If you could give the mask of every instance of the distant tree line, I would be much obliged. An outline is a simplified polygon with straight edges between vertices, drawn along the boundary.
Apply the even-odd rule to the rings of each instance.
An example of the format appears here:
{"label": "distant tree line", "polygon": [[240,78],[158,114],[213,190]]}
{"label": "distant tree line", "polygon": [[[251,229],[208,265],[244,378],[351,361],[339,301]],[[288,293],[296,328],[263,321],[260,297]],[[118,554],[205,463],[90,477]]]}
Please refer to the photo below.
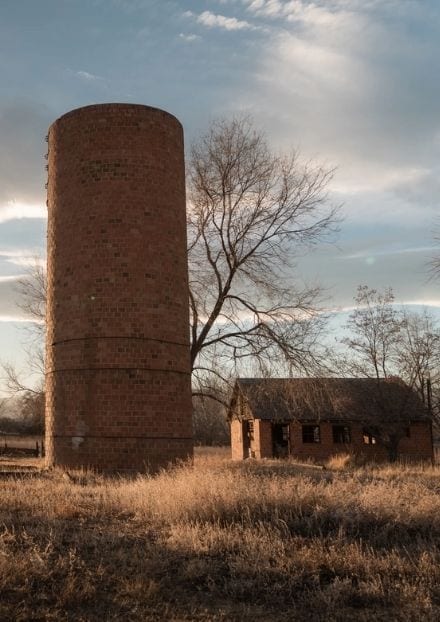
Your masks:
{"label": "distant tree line", "polygon": [[30,434],[35,435],[44,433],[44,392],[37,392],[26,391],[21,394],[10,398],[5,398],[0,401],[0,434]]}
{"label": "distant tree line", "polygon": [[226,416],[226,409],[220,401],[207,398],[200,396],[193,397],[193,422],[194,444],[201,446],[222,446],[229,445],[230,441],[230,428]]}

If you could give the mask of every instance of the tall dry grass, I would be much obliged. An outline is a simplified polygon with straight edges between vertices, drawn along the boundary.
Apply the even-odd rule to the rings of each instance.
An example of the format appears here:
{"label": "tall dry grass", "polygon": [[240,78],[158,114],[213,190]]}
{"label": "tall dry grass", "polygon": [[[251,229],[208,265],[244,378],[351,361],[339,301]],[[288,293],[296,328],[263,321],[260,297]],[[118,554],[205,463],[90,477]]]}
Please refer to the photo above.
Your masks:
{"label": "tall dry grass", "polygon": [[364,620],[440,620],[440,469],[421,467],[376,467],[331,471],[273,461],[232,464],[224,452],[198,453],[194,467],[183,465],[154,477],[140,477],[134,480],[110,479],[77,472],[69,482],[56,472],[33,479],[17,478],[0,480],[0,620],[256,620],[309,620],[313,621]]}

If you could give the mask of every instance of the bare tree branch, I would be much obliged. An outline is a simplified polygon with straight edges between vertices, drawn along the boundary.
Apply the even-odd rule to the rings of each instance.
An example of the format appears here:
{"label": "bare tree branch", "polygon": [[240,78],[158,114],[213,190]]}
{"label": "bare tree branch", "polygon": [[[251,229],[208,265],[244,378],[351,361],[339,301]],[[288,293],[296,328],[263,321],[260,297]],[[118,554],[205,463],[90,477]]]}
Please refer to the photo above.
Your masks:
{"label": "bare tree branch", "polygon": [[[34,262],[26,272],[25,276],[19,280],[16,288],[19,295],[17,305],[31,321],[26,327],[29,338],[25,348],[27,363],[26,382],[22,377],[17,368],[9,362],[0,362],[0,370],[6,390],[10,396],[20,396],[22,404],[30,413],[34,407],[39,416],[43,418],[44,390],[43,382],[44,374],[44,346],[46,299],[46,274],[41,258],[35,257]],[[30,385],[29,376],[34,376],[37,380],[36,385]]]}
{"label": "bare tree branch", "polygon": [[[429,405],[431,385],[436,389],[436,396],[440,394],[439,388],[440,382],[439,364],[440,360],[440,332],[433,319],[426,311],[420,315],[395,308],[393,291],[390,287],[382,292],[360,285],[355,298],[356,308],[351,315],[347,324],[350,334],[342,340],[350,356],[340,363],[345,372],[355,376],[372,378],[376,380],[377,405],[382,411],[382,421],[373,420],[374,431],[388,450],[390,459],[396,459],[398,442],[405,435],[410,418],[409,404],[413,403],[413,393],[417,392],[423,403]],[[404,381],[407,391],[400,391],[400,398],[391,403],[385,394],[383,381],[388,379],[396,381],[396,377]],[[439,402],[437,396],[430,414],[434,421],[438,418]]]}
{"label": "bare tree branch", "polygon": [[299,285],[294,278],[295,258],[335,231],[337,209],[329,204],[327,190],[333,171],[311,163],[302,164],[297,153],[285,158],[272,153],[262,133],[255,129],[250,118],[216,121],[193,147],[189,164],[188,189],[189,200],[188,217],[191,329],[191,365],[212,369],[224,363],[234,369],[242,359],[258,359],[262,367],[282,361],[297,369],[310,369],[319,359],[313,352],[324,317],[318,313],[322,292],[319,287]]}

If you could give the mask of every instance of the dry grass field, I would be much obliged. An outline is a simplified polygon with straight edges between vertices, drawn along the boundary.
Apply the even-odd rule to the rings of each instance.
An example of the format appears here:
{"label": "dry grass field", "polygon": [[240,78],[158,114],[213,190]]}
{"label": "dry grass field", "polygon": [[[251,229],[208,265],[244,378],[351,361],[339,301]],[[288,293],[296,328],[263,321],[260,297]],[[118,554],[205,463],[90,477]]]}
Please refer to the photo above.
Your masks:
{"label": "dry grass field", "polygon": [[440,620],[440,468],[416,467],[349,468],[341,459],[326,470],[275,461],[233,464],[225,451],[198,451],[194,467],[186,465],[153,478],[107,479],[92,474],[72,473],[70,480],[60,472],[14,475],[0,472],[0,621],[48,620],[53,621],[252,621],[413,621]]}

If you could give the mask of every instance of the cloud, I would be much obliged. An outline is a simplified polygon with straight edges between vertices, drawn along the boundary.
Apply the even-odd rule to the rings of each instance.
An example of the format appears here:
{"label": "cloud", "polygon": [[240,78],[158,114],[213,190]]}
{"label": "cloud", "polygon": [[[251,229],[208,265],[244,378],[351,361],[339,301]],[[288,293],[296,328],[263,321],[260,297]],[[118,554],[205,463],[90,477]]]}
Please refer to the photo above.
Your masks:
{"label": "cloud", "polygon": [[[361,2],[353,0],[314,1],[247,0],[244,4],[254,17],[264,21],[268,36],[261,43],[254,70],[234,102],[236,108],[251,111],[281,147],[299,146],[304,153],[338,166],[334,189],[342,193],[381,191],[401,192],[399,198],[416,186],[430,194],[430,203],[440,200],[437,169],[423,187],[423,177],[440,158],[440,123],[436,103],[440,98],[440,83],[432,78],[430,67],[435,66],[440,52],[440,42],[436,36],[425,37],[415,3],[377,2]],[[419,192],[414,192],[415,201],[419,199]]]}
{"label": "cloud", "polygon": [[0,322],[25,323],[37,323],[35,319],[33,319],[26,317],[22,315],[8,315],[0,314]]}
{"label": "cloud", "polygon": [[259,17],[267,17],[273,19],[283,19],[290,23],[299,22],[311,25],[315,25],[331,27],[340,22],[341,15],[348,16],[348,12],[342,9],[341,3],[336,3],[328,2],[325,7],[313,2],[303,2],[299,0],[295,0],[284,2],[277,0],[244,0],[248,11]]}
{"label": "cloud", "polygon": [[338,251],[334,249],[329,249],[324,252],[317,252],[300,259],[298,263],[298,271],[305,281],[322,283],[326,287],[330,297],[343,307],[350,306],[359,284],[365,284],[371,287],[379,289],[392,286],[399,301],[422,300],[434,300],[438,298],[438,284],[429,278],[429,270],[427,266],[428,257],[422,252],[410,252],[382,254],[375,254],[372,249],[368,256],[368,238],[360,240],[366,251],[364,257],[344,258],[347,254],[356,255],[356,243],[351,240],[352,253]]}
{"label": "cloud", "polygon": [[81,70],[75,72],[75,75],[80,78],[84,80],[89,82],[100,81],[106,81],[104,80],[106,79],[101,76],[90,73],[86,71]]}
{"label": "cloud", "polygon": [[[420,312],[426,307],[430,307],[434,308],[440,312],[440,299],[433,299],[429,300],[413,300],[397,301],[394,306],[398,309],[410,311],[414,309],[407,309],[407,307],[417,307],[416,312]],[[347,305],[328,308],[327,313],[338,315],[347,315],[358,309],[366,308],[361,305],[352,305]]]}
{"label": "cloud", "polygon": [[[35,322],[35,320],[27,316],[17,305],[20,295],[17,288],[18,281],[29,276],[23,269],[34,266],[36,259],[36,253],[28,249],[0,249],[0,261],[2,271],[7,267],[4,262],[18,266],[22,269],[18,275],[0,275],[0,322],[15,322],[22,323]],[[40,259],[41,263],[45,263],[44,259]]]}
{"label": "cloud", "polygon": [[342,256],[341,259],[349,260],[354,259],[373,259],[376,257],[381,257],[391,255],[395,255],[413,253],[424,253],[438,251],[438,246],[431,245],[429,246],[421,246],[401,248],[380,248],[382,249],[374,248],[364,249],[360,251]]}
{"label": "cloud", "polygon": [[319,24],[327,24],[332,21],[333,17],[341,14],[360,13],[390,13],[394,15],[400,15],[407,12],[408,5],[411,6],[411,2],[407,2],[406,8],[400,0],[284,0],[241,0],[247,10],[255,15],[277,19],[283,19],[291,22],[296,21],[312,22]]}
{"label": "cloud", "polygon": [[[41,251],[37,249],[0,249],[0,259],[2,259],[8,263],[22,267],[32,267],[37,264],[44,267],[46,263],[46,258],[41,256]],[[19,276],[14,275],[14,276],[3,277],[6,279],[22,278]]]}
{"label": "cloud", "polygon": [[31,218],[32,219],[43,219],[47,218],[47,214],[46,207],[40,203],[28,203],[12,200],[10,200],[0,206],[0,224],[11,220]]}
{"label": "cloud", "polygon": [[400,303],[404,306],[433,307],[440,309],[440,299],[426,299],[422,300],[409,300],[402,303]]}
{"label": "cloud", "polygon": [[200,39],[201,37],[193,33],[189,34],[180,33],[179,36],[180,39],[186,42],[193,42]]}
{"label": "cloud", "polygon": [[219,14],[215,14],[209,11],[205,11],[197,15],[190,11],[186,11],[183,15],[186,17],[196,17],[196,21],[200,24],[210,28],[220,28],[228,31],[249,30],[257,30],[258,28],[254,26],[249,22],[232,17],[227,17]]}
{"label": "cloud", "polygon": [[18,294],[16,290],[18,275],[12,279],[6,279],[4,278],[0,280],[0,317],[9,318],[2,321],[26,321],[26,316],[23,311],[18,308],[17,305]]}
{"label": "cloud", "polygon": [[434,164],[431,169],[420,169],[418,176],[408,176],[404,175],[394,182],[391,189],[399,199],[404,200],[418,207],[431,208],[437,211],[440,203],[440,167]]}
{"label": "cloud", "polygon": [[[14,275],[4,276],[0,276],[0,283],[9,282],[13,282],[18,280],[24,277],[25,275],[21,274],[23,275]],[[0,255],[2,254],[1,252]]]}

